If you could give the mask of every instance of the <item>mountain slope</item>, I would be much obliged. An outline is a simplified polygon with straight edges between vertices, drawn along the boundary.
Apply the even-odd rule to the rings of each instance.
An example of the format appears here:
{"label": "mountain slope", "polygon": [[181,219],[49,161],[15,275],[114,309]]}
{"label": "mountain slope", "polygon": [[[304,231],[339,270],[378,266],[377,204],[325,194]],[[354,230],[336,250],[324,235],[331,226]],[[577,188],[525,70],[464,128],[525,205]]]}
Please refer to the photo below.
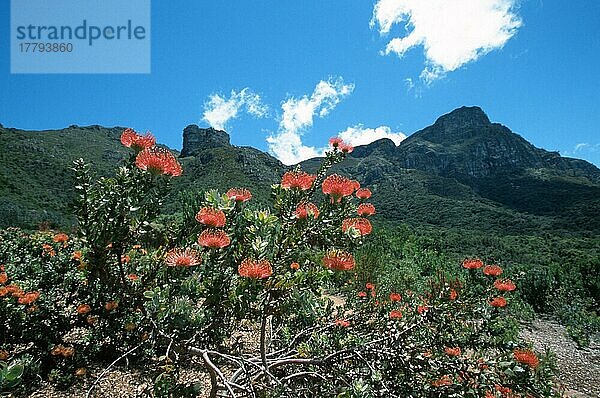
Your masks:
{"label": "mountain slope", "polygon": [[[481,109],[463,107],[439,118],[434,124],[415,133],[396,147],[392,141],[384,139],[356,148],[350,157],[335,170],[357,179],[374,191],[373,201],[379,211],[381,221],[394,224],[406,222],[414,226],[440,227],[487,230],[505,234],[535,233],[564,233],[587,234],[600,232],[600,170],[585,161],[567,158],[535,147],[500,124],[492,123]],[[73,221],[68,215],[72,181],[68,169],[73,159],[83,157],[103,174],[116,166],[126,153],[118,141],[122,128],[82,127],[73,126],[62,130],[35,132],[0,128],[0,225],[18,225],[32,227],[45,220],[58,224]],[[256,149],[231,145],[226,132],[191,125],[184,128],[181,156],[185,174],[174,180],[174,189],[167,201],[167,211],[175,211],[180,192],[216,188],[223,191],[231,187],[242,186],[251,188],[256,202],[265,203],[269,194],[269,186],[279,180],[286,167],[273,157]],[[308,170],[315,170],[320,159],[312,159],[301,163]]]}

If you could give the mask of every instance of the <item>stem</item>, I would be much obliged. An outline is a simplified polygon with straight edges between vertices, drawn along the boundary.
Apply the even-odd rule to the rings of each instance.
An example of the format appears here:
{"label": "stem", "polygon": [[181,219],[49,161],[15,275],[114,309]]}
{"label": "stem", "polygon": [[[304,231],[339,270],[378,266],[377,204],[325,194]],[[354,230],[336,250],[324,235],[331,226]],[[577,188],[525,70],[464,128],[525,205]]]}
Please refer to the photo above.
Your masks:
{"label": "stem", "polygon": [[267,307],[269,303],[270,295],[269,291],[266,296],[264,305],[263,306],[261,324],[260,341],[260,345],[261,361],[266,373],[267,369],[268,371],[267,358],[266,336],[267,314]]}

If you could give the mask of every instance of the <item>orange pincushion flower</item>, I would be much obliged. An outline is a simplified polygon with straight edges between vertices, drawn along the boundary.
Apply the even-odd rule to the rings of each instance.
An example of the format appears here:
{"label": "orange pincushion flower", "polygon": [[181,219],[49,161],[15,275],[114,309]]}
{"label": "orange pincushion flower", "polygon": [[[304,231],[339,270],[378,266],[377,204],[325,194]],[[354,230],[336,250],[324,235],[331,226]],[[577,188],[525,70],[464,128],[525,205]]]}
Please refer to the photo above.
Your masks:
{"label": "orange pincushion flower", "polygon": [[513,352],[513,355],[516,361],[520,363],[528,366],[534,370],[539,364],[539,360],[536,354],[532,350],[528,349],[520,350],[516,348]]}
{"label": "orange pincushion flower", "polygon": [[439,379],[431,382],[431,385],[434,387],[441,387],[446,386],[454,384],[453,383],[449,375],[444,375]]}
{"label": "orange pincushion flower", "polygon": [[483,262],[479,259],[475,258],[473,259],[465,259],[462,264],[464,268],[469,269],[478,269],[484,266]]}
{"label": "orange pincushion flower", "polygon": [[152,174],[159,175],[179,176],[182,174],[182,170],[181,166],[172,153],[166,149],[159,147],[151,147],[145,149],[138,154],[135,161],[136,166],[140,169],[151,172]]}
{"label": "orange pincushion flower", "polygon": [[320,213],[318,208],[315,204],[311,202],[306,202],[308,203],[299,203],[296,209],[295,214],[298,219],[306,219],[310,214],[313,218],[317,219]]}
{"label": "orange pincushion flower", "polygon": [[223,211],[219,210],[209,207],[204,207],[200,209],[195,218],[200,223],[212,227],[223,227],[226,222],[226,217]]}
{"label": "orange pincushion flower", "polygon": [[503,271],[502,268],[496,265],[487,265],[483,268],[483,272],[485,275],[492,276],[497,276],[501,275]]}
{"label": "orange pincushion flower", "polygon": [[372,192],[367,188],[361,188],[356,191],[356,197],[360,199],[367,199],[371,197],[372,196]]}
{"label": "orange pincushion flower", "polygon": [[196,250],[186,248],[182,249],[176,248],[178,249],[171,249],[167,254],[165,258],[166,265],[176,267],[188,267],[198,265],[201,263],[201,258]]}
{"label": "orange pincushion flower", "polygon": [[311,188],[316,178],[316,175],[312,175],[302,171],[289,171],[283,175],[281,184],[282,188],[287,189],[294,189],[307,190]]}
{"label": "orange pincushion flower", "polygon": [[38,291],[33,291],[35,292],[30,292],[26,293],[20,297],[19,296],[18,302],[19,304],[28,305],[32,304],[35,301],[39,298],[40,294]]}
{"label": "orange pincushion flower", "polygon": [[342,142],[338,147],[340,151],[341,151],[345,153],[349,153],[353,152],[354,147],[352,145]]}
{"label": "orange pincushion flower", "polygon": [[323,265],[328,268],[334,270],[341,271],[345,271],[353,269],[355,265],[355,261],[352,255],[346,252],[340,251],[330,251],[323,259]]}
{"label": "orange pincushion flower", "polygon": [[400,294],[396,293],[392,292],[389,297],[392,302],[397,302],[401,301],[402,298]]}
{"label": "orange pincushion flower", "polygon": [[418,306],[417,307],[417,311],[421,316],[429,310],[429,306],[425,305],[420,305]]}
{"label": "orange pincushion flower", "polygon": [[292,262],[290,265],[290,268],[293,270],[298,270],[300,268],[300,264],[296,262]]}
{"label": "orange pincushion flower", "polygon": [[55,252],[52,246],[48,244],[42,244],[43,254],[49,255],[50,257],[54,257],[56,253]]}
{"label": "orange pincushion flower", "polygon": [[226,194],[228,198],[237,202],[244,202],[249,200],[253,197],[252,196],[251,192],[247,189],[243,188],[232,188],[228,190]]}
{"label": "orange pincushion flower", "polygon": [[449,299],[452,301],[456,300],[458,298],[458,294],[456,290],[455,289],[451,289],[449,296]]}
{"label": "orange pincushion flower", "polygon": [[221,230],[216,230],[206,229],[199,235],[198,242],[202,247],[217,248],[222,248],[228,246],[231,242],[231,240],[227,233]]}
{"label": "orange pincushion flower", "polygon": [[500,291],[503,292],[507,292],[514,291],[516,288],[515,284],[509,279],[505,279],[507,280],[496,280],[494,283],[494,287]]}
{"label": "orange pincushion flower", "polygon": [[397,310],[392,310],[389,315],[391,319],[401,319],[402,317],[403,316],[401,311]]}
{"label": "orange pincushion flower", "polygon": [[350,322],[346,320],[340,319],[336,319],[334,323],[336,326],[346,328],[350,326]]}
{"label": "orange pincushion flower", "polygon": [[155,146],[156,140],[151,133],[147,132],[146,134],[142,135],[139,134],[132,129],[126,128],[122,133],[120,138],[121,142],[124,146],[129,147],[133,149],[138,152],[143,150]]}
{"label": "orange pincushion flower", "polygon": [[18,298],[22,297],[24,293],[23,291],[18,285],[14,284],[9,284],[11,285],[6,286],[6,293],[3,295],[9,294],[13,296],[11,297]]}
{"label": "orange pincushion flower", "polygon": [[349,218],[342,221],[342,231],[347,232],[349,228],[353,228],[357,230],[362,236],[370,234],[372,231],[372,226],[369,220],[364,218]]}
{"label": "orange pincushion flower", "polygon": [[353,194],[356,189],[356,182],[345,177],[336,174],[332,174],[325,179],[322,184],[322,190],[324,194],[331,196],[332,202],[335,201],[340,202],[343,197],[349,196]]}
{"label": "orange pincushion flower", "polygon": [[375,285],[373,283],[369,282],[367,282],[365,286],[367,288],[365,289],[371,290],[375,289]]}
{"label": "orange pincushion flower", "polygon": [[361,298],[367,297],[367,293],[364,291],[360,291],[359,293],[358,291],[358,296]]}
{"label": "orange pincushion flower", "polygon": [[81,367],[81,368],[76,369],[74,373],[76,375],[74,376],[82,377],[86,375],[87,373],[87,372],[86,368]]}
{"label": "orange pincushion flower", "polygon": [[62,345],[57,345],[50,352],[52,356],[63,356],[64,358],[68,358],[73,356],[75,352],[74,348],[72,347],[66,347]]}
{"label": "orange pincushion flower", "polygon": [[71,258],[76,261],[77,261],[81,260],[82,254],[82,252],[80,251],[75,251],[72,256]]}
{"label": "orange pincushion flower", "polygon": [[0,274],[0,284],[5,284],[8,280],[8,278],[7,273],[3,272],[1,273]]}
{"label": "orange pincushion flower", "polygon": [[68,235],[64,233],[58,233],[53,237],[53,241],[57,243],[64,243],[68,241],[69,239]]}
{"label": "orange pincushion flower", "polygon": [[76,310],[79,315],[83,315],[87,314],[91,311],[91,307],[87,304],[80,304],[77,308]]}
{"label": "orange pincushion flower", "polygon": [[8,358],[10,354],[5,350],[0,350],[0,361],[4,361]]}
{"label": "orange pincushion flower", "polygon": [[376,211],[374,205],[369,203],[363,203],[358,206],[357,210],[357,214],[360,216],[370,216],[376,213]]}
{"label": "orange pincushion flower", "polygon": [[461,355],[461,351],[460,347],[455,347],[453,348],[449,347],[445,347],[444,352],[449,356],[453,357],[457,357]]}
{"label": "orange pincushion flower", "polygon": [[272,268],[268,260],[265,259],[261,260],[255,260],[248,258],[244,259],[238,267],[238,272],[240,276],[253,279],[262,279],[267,278],[272,275]]}
{"label": "orange pincushion flower", "polygon": [[133,282],[137,281],[139,279],[138,275],[134,274],[135,273],[131,273],[129,274],[128,275],[128,279]]}
{"label": "orange pincushion flower", "polygon": [[105,307],[106,311],[112,311],[118,308],[118,302],[116,301],[110,301],[106,303],[104,307]]}
{"label": "orange pincushion flower", "polygon": [[490,305],[497,308],[501,308],[506,306],[507,304],[507,302],[505,298],[503,297],[496,297],[489,302]]}
{"label": "orange pincushion flower", "polygon": [[339,137],[331,137],[329,140],[329,144],[333,147],[335,148],[339,146],[339,145],[343,143],[343,139]]}

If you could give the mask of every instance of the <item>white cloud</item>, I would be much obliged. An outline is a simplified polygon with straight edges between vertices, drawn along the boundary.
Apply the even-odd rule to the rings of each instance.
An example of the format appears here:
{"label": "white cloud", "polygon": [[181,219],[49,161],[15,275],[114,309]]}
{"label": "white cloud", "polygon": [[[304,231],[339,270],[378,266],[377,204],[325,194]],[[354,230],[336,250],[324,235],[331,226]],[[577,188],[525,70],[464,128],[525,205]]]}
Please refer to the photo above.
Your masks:
{"label": "white cloud", "polygon": [[577,144],[576,144],[574,148],[573,153],[584,152],[595,152],[600,151],[600,144],[579,143]]}
{"label": "white cloud", "polygon": [[407,137],[403,132],[393,132],[391,128],[387,126],[381,126],[374,128],[366,128],[362,125],[358,125],[353,127],[349,127],[344,131],[338,134],[338,136],[348,143],[352,145],[352,146],[365,145],[377,140],[384,138],[390,139],[397,145]]}
{"label": "white cloud", "polygon": [[403,37],[393,37],[387,44],[382,54],[396,53],[400,58],[409,50],[417,46],[423,46],[426,59],[426,65],[420,76],[423,81],[428,84],[467,63],[475,60],[493,50],[502,48],[507,41],[514,36],[522,23],[515,11],[517,0],[378,0],[374,7],[371,27],[378,26],[379,32],[384,35],[389,33],[393,25],[403,23],[407,32]]}
{"label": "white cloud", "polygon": [[330,79],[326,81],[322,80],[318,83],[310,96],[305,95],[300,98],[290,98],[281,104],[283,113],[280,121],[278,133],[268,137],[267,140],[270,152],[285,164],[293,164],[317,156],[322,156],[324,149],[306,146],[302,142],[302,134],[313,125],[314,116],[323,118],[338,105],[340,101],[352,93],[354,89],[354,84],[345,84],[342,78]]}
{"label": "white cloud", "polygon": [[262,103],[260,96],[252,91],[247,87],[238,92],[232,90],[228,99],[217,93],[210,94],[208,101],[204,105],[203,120],[209,123],[210,126],[218,130],[224,130],[228,121],[237,117],[241,109],[242,110],[255,117],[261,118],[267,116],[268,112],[268,107]]}

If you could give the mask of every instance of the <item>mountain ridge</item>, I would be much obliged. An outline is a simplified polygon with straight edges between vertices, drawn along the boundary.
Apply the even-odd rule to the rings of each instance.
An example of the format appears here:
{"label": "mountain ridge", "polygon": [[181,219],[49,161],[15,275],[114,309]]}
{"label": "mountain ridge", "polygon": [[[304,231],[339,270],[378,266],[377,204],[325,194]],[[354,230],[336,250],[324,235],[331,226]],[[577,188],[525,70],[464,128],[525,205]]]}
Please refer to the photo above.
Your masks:
{"label": "mountain ridge", "polygon": [[[585,161],[562,157],[557,153],[537,148],[505,126],[491,122],[480,107],[461,107],[439,117],[433,124],[414,133],[397,146],[390,139],[381,139],[355,149],[346,161],[334,168],[372,187],[375,193],[374,202],[385,216],[394,222],[458,225],[483,214],[498,228],[504,228],[495,221],[501,220],[515,229],[555,228],[580,231],[600,229],[600,221],[594,216],[582,227],[568,220],[581,212],[585,215],[600,208],[600,202],[594,198],[600,195],[600,169]],[[62,216],[68,218],[69,182],[68,169],[72,160],[79,157],[87,158],[102,176],[126,157],[127,150],[119,144],[120,127],[105,128],[99,125],[73,126],[59,130],[30,131],[0,127],[0,186],[0,220],[10,220],[13,224],[32,227],[38,221],[48,218],[59,225]],[[246,186],[252,189],[258,203],[266,203],[270,187],[289,168],[270,155],[254,148],[232,145],[227,132],[190,124],[183,129],[183,146],[179,155],[185,171],[182,177],[174,180],[174,191],[168,201],[173,204],[184,191],[214,188],[224,190],[234,186]],[[314,171],[319,158],[300,162],[301,167]],[[428,209],[435,208],[436,218],[426,213]],[[31,215],[32,222],[27,223],[22,213]],[[89,139],[88,133],[94,134],[94,140]]]}

